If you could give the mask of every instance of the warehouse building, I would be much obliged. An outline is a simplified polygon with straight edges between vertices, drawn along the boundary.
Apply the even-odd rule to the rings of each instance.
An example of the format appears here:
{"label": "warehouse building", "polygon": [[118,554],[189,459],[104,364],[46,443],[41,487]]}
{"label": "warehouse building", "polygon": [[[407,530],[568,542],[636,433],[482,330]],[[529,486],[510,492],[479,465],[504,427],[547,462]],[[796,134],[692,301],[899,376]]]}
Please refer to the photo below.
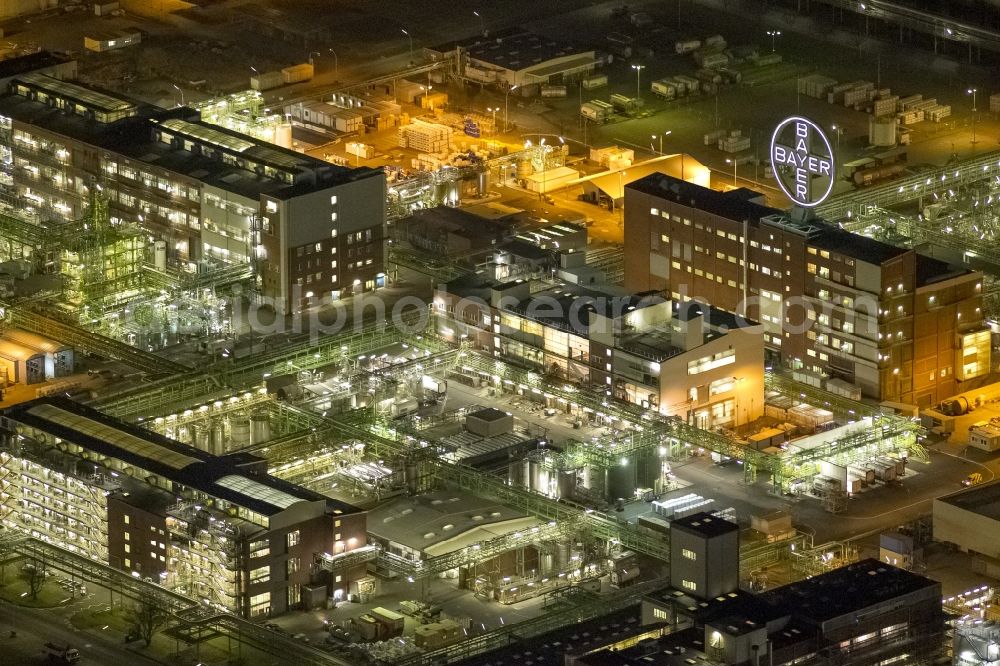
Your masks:
{"label": "warehouse building", "polygon": [[625,401],[680,416],[697,427],[705,429],[750,423],[763,414],[763,381],[764,349],[760,326],[715,308],[663,298],[655,292],[635,294],[613,294],[574,284],[564,284],[531,293],[531,282],[525,280],[497,283],[474,276],[446,283],[436,290],[433,305],[439,335],[448,340],[468,339],[475,346],[495,356],[571,382],[597,387]]}
{"label": "warehouse building", "polygon": [[428,50],[432,57],[455,57],[461,76],[478,83],[493,84],[505,88],[516,86],[523,88],[545,84],[566,84],[586,78],[602,63],[596,52],[561,43],[549,36],[511,30],[486,37],[478,36],[469,40],[442,45]]}
{"label": "warehouse building", "polygon": [[795,219],[763,204],[761,194],[744,188],[723,193],[662,174],[653,174],[626,186],[625,229],[625,287],[633,291],[662,290],[679,300],[694,298],[762,322],[768,351],[802,381],[840,392],[845,382],[872,398],[927,407],[962,391],[964,383],[990,373],[990,335],[982,311],[982,274],[839,229],[815,219]]}
{"label": "warehouse building", "polygon": [[28,216],[41,221],[77,220],[83,215],[91,187],[100,186],[108,198],[112,220],[139,224],[154,241],[165,241],[169,265],[180,270],[196,271],[231,265],[252,265],[257,274],[259,293],[280,310],[289,311],[330,298],[376,289],[384,284],[385,175],[379,170],[341,167],[200,121],[198,113],[186,108],[164,111],[36,71],[12,76],[0,101],[0,160],[9,165],[10,179],[2,189]]}
{"label": "warehouse building", "polygon": [[978,554],[989,575],[995,577],[1000,573],[1000,563],[996,559],[1000,549],[1000,480],[989,483],[970,487],[935,499],[933,503],[933,535],[935,540],[955,544],[963,551]]}
{"label": "warehouse building", "polygon": [[329,597],[342,597],[365,576],[366,565],[350,555],[365,552],[367,539],[364,511],[268,475],[266,461],[248,454],[213,455],[114,419],[62,397],[39,398],[6,410],[0,418],[0,501],[2,524],[96,561],[110,565],[246,617],[281,613],[289,609],[324,605]]}

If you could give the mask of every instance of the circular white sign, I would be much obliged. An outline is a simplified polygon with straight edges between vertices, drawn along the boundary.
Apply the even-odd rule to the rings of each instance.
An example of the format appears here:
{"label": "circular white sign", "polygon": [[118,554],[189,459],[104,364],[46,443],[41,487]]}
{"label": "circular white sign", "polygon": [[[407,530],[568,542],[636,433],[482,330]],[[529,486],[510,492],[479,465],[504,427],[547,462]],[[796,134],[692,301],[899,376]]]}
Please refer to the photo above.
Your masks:
{"label": "circular white sign", "polygon": [[770,158],[775,177],[781,190],[798,206],[813,207],[823,202],[831,193],[836,175],[833,150],[829,141],[819,126],[807,118],[795,116],[783,120],[776,128],[771,139]]}

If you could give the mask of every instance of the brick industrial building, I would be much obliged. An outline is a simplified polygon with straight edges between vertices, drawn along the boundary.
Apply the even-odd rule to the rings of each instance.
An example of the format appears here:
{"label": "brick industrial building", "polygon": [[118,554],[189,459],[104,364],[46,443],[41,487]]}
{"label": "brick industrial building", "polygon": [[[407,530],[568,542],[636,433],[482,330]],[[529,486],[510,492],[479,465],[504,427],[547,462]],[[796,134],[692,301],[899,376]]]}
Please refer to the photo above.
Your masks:
{"label": "brick industrial building", "polygon": [[92,188],[100,186],[108,201],[112,223],[134,224],[164,246],[166,262],[171,268],[187,272],[252,263],[258,276],[258,292],[286,312],[321,300],[379,288],[384,281],[385,176],[381,170],[342,167],[201,121],[197,111],[186,108],[165,110],[72,82],[76,63],[29,56],[0,66],[0,162],[5,178],[0,180],[0,197],[19,214],[37,222],[77,220],[83,215]]}
{"label": "brick industrial building", "polygon": [[65,398],[52,397],[26,402],[5,411],[0,419],[0,523],[99,562],[110,565],[246,617],[253,617],[324,605],[328,597],[343,597],[367,575],[362,555],[368,553],[365,511],[268,475],[266,461],[246,453],[215,456],[135,426],[122,423]]}
{"label": "brick industrial building", "polygon": [[768,351],[786,367],[798,371],[801,379],[838,391],[859,387],[863,395],[926,407],[962,391],[965,382],[990,374],[990,334],[982,318],[982,274],[851,233],[814,219],[796,219],[762,204],[762,195],[744,188],[723,193],[655,173],[626,187],[625,228],[625,287],[630,290],[663,290],[677,299],[695,298],[763,323]]}

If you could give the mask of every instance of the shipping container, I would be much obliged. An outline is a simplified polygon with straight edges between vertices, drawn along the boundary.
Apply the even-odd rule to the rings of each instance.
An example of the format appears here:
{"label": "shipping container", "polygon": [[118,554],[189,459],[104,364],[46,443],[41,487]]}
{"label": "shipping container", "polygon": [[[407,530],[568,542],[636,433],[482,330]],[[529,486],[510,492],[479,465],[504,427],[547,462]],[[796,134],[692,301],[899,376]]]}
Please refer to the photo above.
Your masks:
{"label": "shipping container", "polygon": [[716,68],[725,66],[729,64],[729,57],[723,53],[717,53],[704,56],[699,64],[704,68]]}
{"label": "shipping container", "polygon": [[613,107],[609,104],[600,100],[592,100],[581,105],[580,113],[583,117],[595,122],[600,123],[606,122],[613,112]]}
{"label": "shipping container", "polygon": [[593,75],[582,80],[582,88],[589,90],[605,86],[608,84],[608,80],[607,76],[603,74]]}
{"label": "shipping container", "polygon": [[673,80],[683,82],[686,86],[688,94],[696,94],[700,89],[700,82],[698,79],[684,75],[676,75]]}
{"label": "shipping container", "polygon": [[541,97],[546,98],[565,98],[567,95],[567,86],[563,85],[541,85]]}
{"label": "shipping container", "polygon": [[284,74],[280,71],[271,71],[273,72],[258,73],[250,78],[250,87],[254,90],[262,91],[280,87],[285,85]]}
{"label": "shipping container", "polygon": [[314,66],[308,63],[304,63],[284,68],[281,71],[285,84],[297,83],[311,80],[314,75]]}
{"label": "shipping container", "polygon": [[702,42],[699,40],[684,40],[675,42],[675,50],[677,54],[686,54],[697,50],[702,46]]}

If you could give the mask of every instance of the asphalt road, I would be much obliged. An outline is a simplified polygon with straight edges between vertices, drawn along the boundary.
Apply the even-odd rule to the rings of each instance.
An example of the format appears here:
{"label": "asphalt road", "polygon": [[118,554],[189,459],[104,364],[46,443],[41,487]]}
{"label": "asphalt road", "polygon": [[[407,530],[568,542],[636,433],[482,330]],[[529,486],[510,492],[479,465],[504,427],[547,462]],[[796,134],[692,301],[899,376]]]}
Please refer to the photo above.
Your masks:
{"label": "asphalt road", "polygon": [[[67,611],[63,609],[35,609],[21,608],[5,602],[0,602],[0,662],[7,666],[50,663],[44,650],[45,643],[67,644],[77,648],[81,654],[80,666],[92,664],[103,666],[119,664],[139,665],[161,663],[140,653],[125,649],[121,643],[83,635],[69,623]],[[16,630],[16,636],[11,636],[11,629]]]}

